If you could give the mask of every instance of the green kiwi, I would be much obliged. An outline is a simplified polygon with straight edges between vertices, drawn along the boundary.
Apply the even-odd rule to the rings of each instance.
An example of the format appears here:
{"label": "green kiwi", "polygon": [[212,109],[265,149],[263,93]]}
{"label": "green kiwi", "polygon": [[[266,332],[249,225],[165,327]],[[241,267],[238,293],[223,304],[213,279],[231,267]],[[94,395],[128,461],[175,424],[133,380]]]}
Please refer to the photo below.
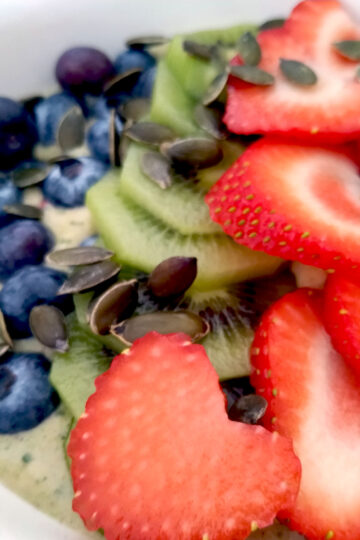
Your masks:
{"label": "green kiwi", "polygon": [[251,250],[239,245],[223,233],[207,235],[185,235],[167,226],[160,220],[118,193],[118,183],[116,175],[110,174],[88,190],[86,201],[96,226],[106,246],[114,251],[115,257],[120,263],[149,272],[164,259],[179,255],[198,258],[198,274],[193,286],[198,289],[209,289],[259,276],[273,273],[281,263],[281,259],[269,256],[264,253]]}
{"label": "green kiwi", "polygon": [[152,97],[150,115],[150,119],[155,122],[168,126],[179,136],[185,136],[198,133],[199,129],[193,118],[193,111],[195,104],[194,100],[186,93],[167,66],[163,59],[158,64],[156,77]]}
{"label": "green kiwi", "polygon": [[[188,54],[183,48],[183,40],[187,39],[208,45],[212,45],[220,42],[228,46],[235,45],[236,41],[240,38],[242,34],[248,31],[256,32],[256,27],[252,25],[238,25],[226,29],[202,31],[193,34],[176,36],[171,42],[168,49],[166,57],[166,62],[170,70],[185,90],[193,99],[198,100],[202,98],[211,82],[219,72],[219,67],[213,62],[208,62],[197,58]],[[230,52],[230,56],[236,54]]]}
{"label": "green kiwi", "polygon": [[74,418],[77,420],[84,411],[86,402],[88,398],[95,390],[94,381],[96,377],[108,369],[114,354],[105,349],[102,343],[93,335],[87,331],[77,322],[75,317],[71,316],[69,319],[70,348],[66,353],[56,353],[54,356],[50,376],[51,383],[57,391],[63,403]]}

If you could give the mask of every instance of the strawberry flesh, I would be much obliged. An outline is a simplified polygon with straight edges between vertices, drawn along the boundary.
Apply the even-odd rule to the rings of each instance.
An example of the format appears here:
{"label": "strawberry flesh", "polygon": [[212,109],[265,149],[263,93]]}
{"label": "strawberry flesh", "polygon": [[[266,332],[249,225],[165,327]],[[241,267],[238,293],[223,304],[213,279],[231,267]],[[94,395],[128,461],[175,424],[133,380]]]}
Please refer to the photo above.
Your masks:
{"label": "strawberry flesh", "polygon": [[256,333],[252,349],[251,359],[254,371],[251,380],[258,393],[268,399],[269,405],[263,420],[264,425],[293,440],[294,449],[302,464],[302,474],[299,494],[294,508],[281,513],[281,518],[288,520],[289,526],[304,534],[308,540],[330,539],[339,540],[352,540],[359,538],[360,524],[360,422],[360,395],[358,382],[342,358],[333,348],[321,320],[321,299],[315,291],[302,289],[283,297],[266,312]]}
{"label": "strawberry flesh", "polygon": [[130,350],[115,358],[109,370],[96,380],[96,392],[88,400],[85,413],[72,432],[68,449],[75,492],[73,507],[91,531],[102,527],[108,540],[123,538],[134,540],[171,539],[245,539],[256,526],[263,527],[271,524],[277,512],[293,506],[298,487],[300,467],[289,440],[263,428],[230,421],[226,415],[224,395],[220,388],[218,378],[202,346],[190,344],[188,337],[182,334],[162,335],[151,333],[135,342]]}
{"label": "strawberry flesh", "polygon": [[[258,41],[262,51],[262,59],[259,67],[275,76],[275,84],[270,87],[261,87],[242,82],[234,77],[229,80],[227,108],[224,120],[229,130],[239,134],[283,134],[304,139],[311,138],[329,142],[351,140],[360,134],[360,82],[356,75],[357,63],[344,58],[338,53],[333,44],[345,40],[358,40],[360,36],[360,27],[356,25],[337,0],[305,0],[297,5],[283,27],[264,31],[259,34]],[[316,73],[318,80],[316,84],[306,87],[289,82],[280,71],[280,58],[303,62]],[[242,64],[241,58],[236,58],[233,63]]]}
{"label": "strawberry flesh", "polygon": [[330,273],[340,270],[350,275],[357,275],[360,262],[360,184],[358,168],[353,159],[353,151],[351,147],[330,148],[285,142],[271,138],[263,138],[250,146],[227,172],[220,179],[206,196],[212,219],[221,225],[225,231],[238,242],[256,250],[261,250],[273,255],[323,268]]}

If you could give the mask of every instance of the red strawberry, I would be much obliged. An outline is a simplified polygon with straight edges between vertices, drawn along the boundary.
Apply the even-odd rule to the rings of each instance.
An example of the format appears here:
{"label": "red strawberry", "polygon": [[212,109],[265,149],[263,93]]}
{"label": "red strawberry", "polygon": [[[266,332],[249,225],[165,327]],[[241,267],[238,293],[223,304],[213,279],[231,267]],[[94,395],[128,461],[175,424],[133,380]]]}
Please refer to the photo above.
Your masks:
{"label": "red strawberry", "polygon": [[252,383],[260,394],[269,400],[269,407],[264,419],[264,425],[293,440],[294,449],[302,464],[302,474],[299,494],[294,508],[281,513],[281,518],[287,518],[291,527],[305,535],[308,540],[354,540],[360,538],[360,423],[360,394],[358,382],[342,358],[332,347],[330,339],[324,328],[320,318],[319,294],[309,290],[301,289],[284,297],[273,305],[264,316],[255,336],[251,358],[254,369]]}
{"label": "red strawberry", "polygon": [[360,377],[360,284],[338,275],[329,277],[324,290],[324,306],[323,317],[325,326],[331,338],[334,347],[344,358]]}
{"label": "red strawberry", "polygon": [[[262,50],[262,60],[259,67],[275,75],[275,84],[270,87],[261,87],[242,82],[234,77],[230,77],[225,122],[230,131],[241,134],[256,133],[283,133],[306,138],[310,135],[319,139],[336,141],[349,140],[360,133],[360,82],[356,75],[357,63],[343,58],[335,48],[333,44],[338,41],[360,39],[360,29],[336,0],[305,0],[296,7],[283,27],[265,31],[259,34],[258,40]],[[289,82],[281,72],[279,65],[280,59],[295,60],[303,62],[315,72],[318,79],[316,84],[306,87]],[[238,57],[233,63],[242,63]]]}
{"label": "red strawberry", "polygon": [[81,516],[89,529],[104,528],[106,539],[151,540],[175,538],[179,540],[225,539],[238,540],[246,538],[252,529],[270,524],[278,511],[293,505],[298,488],[300,465],[292,450],[291,442],[258,426],[251,426],[230,421],[225,411],[225,398],[219,386],[218,378],[202,346],[191,344],[186,335],[176,334],[165,336],[151,333],[135,342],[131,350],[115,358],[109,370],[96,380],[96,391],[87,402],[86,411],[73,431],[68,449],[72,462],[72,474],[75,491],[73,507]]}
{"label": "red strawberry", "polygon": [[212,219],[221,224],[225,232],[233,237],[236,241],[253,249],[265,251],[270,254],[324,268],[330,273],[340,269],[350,274],[357,274],[360,261],[360,182],[357,167],[350,158],[350,151],[339,148],[335,150],[290,143],[264,138],[249,147],[235,163],[220,179],[206,196]]}

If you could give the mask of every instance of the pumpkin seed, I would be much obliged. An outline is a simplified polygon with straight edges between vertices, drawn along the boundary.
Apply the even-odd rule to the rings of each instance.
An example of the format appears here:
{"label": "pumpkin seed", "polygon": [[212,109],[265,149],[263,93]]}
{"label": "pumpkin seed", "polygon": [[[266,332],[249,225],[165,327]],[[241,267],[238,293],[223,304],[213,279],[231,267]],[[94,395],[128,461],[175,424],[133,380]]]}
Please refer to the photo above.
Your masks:
{"label": "pumpkin seed", "polygon": [[280,68],[284,76],[291,82],[304,86],[310,86],[316,84],[317,80],[317,77],[314,71],[304,63],[294,60],[289,60],[281,58],[280,61]]}
{"label": "pumpkin seed", "polygon": [[118,153],[120,164],[121,165],[123,164],[127,154],[129,148],[131,144],[131,140],[125,136],[125,130],[124,130],[121,135],[119,144]]}
{"label": "pumpkin seed", "polygon": [[28,219],[40,220],[42,216],[42,210],[39,208],[31,205],[23,204],[18,204],[4,205],[3,208],[7,214]]}
{"label": "pumpkin seed", "polygon": [[40,163],[34,163],[27,166],[23,166],[16,169],[12,171],[11,176],[13,181],[16,186],[20,188],[24,188],[36,185],[44,181],[49,173],[49,169],[48,165]]}
{"label": "pumpkin seed", "polygon": [[145,98],[135,98],[131,99],[122,105],[121,106],[119,111],[122,117],[126,120],[130,120],[136,122],[140,121],[150,110],[150,100]]}
{"label": "pumpkin seed", "polygon": [[116,276],[120,270],[120,266],[110,260],[106,260],[101,262],[86,266],[75,271],[63,284],[60,288],[57,294],[60,295],[69,294],[73,294],[90,290]]}
{"label": "pumpkin seed", "polygon": [[166,189],[172,185],[173,180],[171,172],[171,165],[166,157],[157,152],[147,152],[142,156],[142,160],[140,165],[142,171],[148,178],[152,180],[162,189]]}
{"label": "pumpkin seed", "polygon": [[226,70],[215,77],[207,89],[204,96],[202,101],[203,105],[207,106],[211,104],[220,99],[226,87],[228,79],[228,71]]}
{"label": "pumpkin seed", "polygon": [[130,126],[125,132],[126,136],[132,140],[138,142],[154,146],[158,146],[162,143],[166,141],[173,140],[175,137],[174,133],[168,127],[152,122],[139,122]]}
{"label": "pumpkin seed", "polygon": [[268,86],[274,84],[275,80],[273,76],[269,73],[255,66],[245,65],[232,65],[230,68],[231,75],[251,84],[263,86]]}
{"label": "pumpkin seed", "polygon": [[81,146],[83,144],[85,135],[85,119],[81,107],[77,105],[68,110],[60,122],[57,131],[57,142],[61,149],[65,151]]}
{"label": "pumpkin seed", "polygon": [[276,18],[266,21],[259,26],[259,31],[263,31],[281,27],[285,24],[286,20],[287,19],[281,18]]}
{"label": "pumpkin seed", "polygon": [[203,129],[207,133],[215,138],[219,140],[225,139],[228,134],[222,121],[223,113],[221,109],[213,107],[205,107],[201,104],[198,104],[194,110],[194,118],[199,127]]}
{"label": "pumpkin seed", "polygon": [[130,317],[136,308],[138,297],[137,288],[138,284],[136,280],[120,282],[113,285],[98,297],[91,302],[89,308],[89,322],[92,332],[99,335],[103,335],[109,333],[110,328],[113,324]]}
{"label": "pumpkin seed", "polygon": [[119,167],[121,163],[119,147],[120,147],[120,140],[122,129],[121,122],[117,112],[115,109],[112,109],[110,115],[109,140],[109,149],[110,163],[115,167]]}
{"label": "pumpkin seed", "polygon": [[180,139],[170,143],[165,143],[161,145],[161,152],[176,164],[185,164],[193,168],[205,168],[216,164],[221,161],[223,154],[218,142],[210,139],[198,137],[188,137],[190,138]]}
{"label": "pumpkin seed", "polygon": [[197,274],[197,259],[194,257],[188,257],[174,256],[163,261],[158,265],[154,269],[149,276],[148,281],[148,286],[154,295],[158,297],[165,298],[182,294],[189,288],[195,279]]}
{"label": "pumpkin seed", "polygon": [[133,68],[122,73],[114,77],[109,81],[105,84],[103,92],[103,96],[108,99],[116,96],[122,93],[130,93],[133,88],[137,82],[139,77],[143,70],[139,68]]}
{"label": "pumpkin seed", "polygon": [[239,39],[236,45],[237,50],[239,53],[244,63],[248,65],[256,66],[259,64],[262,55],[260,46],[255,36],[250,32],[245,32]]}
{"label": "pumpkin seed", "polygon": [[[9,351],[10,348],[8,344],[4,343],[0,338],[0,358]],[[1,371],[1,366],[0,364],[0,373]],[[1,395],[0,393],[0,397],[1,399]]]}
{"label": "pumpkin seed", "polygon": [[71,164],[71,162],[77,163],[78,163],[78,160],[77,159],[65,154],[64,155],[60,155],[52,158],[48,160],[48,164],[52,165],[56,165],[61,164],[65,162],[70,162],[69,164]]}
{"label": "pumpkin seed", "polygon": [[163,36],[151,35],[146,36],[142,36],[131,38],[126,41],[126,46],[135,49],[145,49],[151,47],[163,45],[169,42],[169,38]]}
{"label": "pumpkin seed", "polygon": [[215,52],[215,47],[212,45],[208,45],[204,44],[191,40],[183,40],[183,47],[184,51],[193,56],[202,60],[209,61],[213,59]]}
{"label": "pumpkin seed", "polygon": [[256,424],[264,415],[268,405],[266,399],[261,396],[254,394],[248,394],[250,395],[245,395],[236,400],[229,410],[228,415],[231,420],[245,423],[250,424]]}
{"label": "pumpkin seed", "polygon": [[155,331],[161,334],[166,334],[179,332],[184,333],[190,336],[193,342],[198,341],[207,335],[210,329],[209,324],[198,315],[192,312],[183,310],[177,311],[160,311],[136,316],[111,327],[110,332],[128,346],[132,344],[135,340],[142,337],[147,333],[151,331]]}
{"label": "pumpkin seed", "polygon": [[40,305],[33,308],[30,313],[29,322],[31,330],[33,334],[39,342],[49,348],[62,352],[67,351],[69,347],[67,329],[64,314],[56,307],[49,305]]}
{"label": "pumpkin seed", "polygon": [[99,262],[110,259],[113,255],[113,252],[101,247],[93,246],[81,246],[77,247],[58,250],[48,253],[46,258],[48,263],[64,266],[73,266],[93,264]]}
{"label": "pumpkin seed", "polygon": [[339,54],[340,53],[344,57],[350,60],[356,61],[360,61],[360,40],[343,40],[345,41],[335,42],[333,45]]}
{"label": "pumpkin seed", "polygon": [[7,348],[12,348],[13,346],[13,342],[11,338],[7,329],[7,327],[4,315],[1,309],[0,311],[0,342],[5,344],[9,347]]}
{"label": "pumpkin seed", "polygon": [[356,79],[360,80],[360,67],[359,65],[356,71]]}

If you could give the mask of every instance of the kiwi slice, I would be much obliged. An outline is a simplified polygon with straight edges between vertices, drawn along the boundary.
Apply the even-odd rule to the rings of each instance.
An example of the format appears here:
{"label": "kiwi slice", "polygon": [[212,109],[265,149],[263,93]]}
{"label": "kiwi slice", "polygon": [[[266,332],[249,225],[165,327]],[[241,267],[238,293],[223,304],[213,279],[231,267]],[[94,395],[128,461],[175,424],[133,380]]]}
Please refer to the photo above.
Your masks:
{"label": "kiwi slice", "polygon": [[[210,30],[184,35],[176,36],[169,45],[166,57],[166,63],[175,78],[189,95],[195,100],[201,100],[211,82],[219,72],[219,67],[215,63],[202,60],[188,54],[183,48],[183,44],[184,38],[208,45],[214,45],[218,42],[230,47],[233,46],[243,33],[249,31],[256,32],[256,27],[253,25],[237,25],[226,29]],[[229,57],[235,55],[235,51],[229,50]]]}
{"label": "kiwi slice", "polygon": [[108,369],[114,354],[104,347],[97,337],[91,334],[82,327],[73,315],[69,319],[69,351],[65,353],[56,353],[54,356],[50,376],[51,382],[59,394],[62,401],[65,405],[72,416],[77,420],[84,411],[86,402],[88,398],[95,390],[94,381],[96,377]]}
{"label": "kiwi slice", "polygon": [[198,289],[209,289],[263,275],[272,274],[283,261],[258,251],[253,251],[238,244],[222,233],[205,235],[185,235],[167,226],[160,220],[118,193],[118,183],[116,175],[110,174],[88,191],[86,200],[97,228],[106,247],[114,251],[115,257],[119,262],[149,273],[155,266],[168,257],[181,255],[198,258],[198,274],[193,286]]}

